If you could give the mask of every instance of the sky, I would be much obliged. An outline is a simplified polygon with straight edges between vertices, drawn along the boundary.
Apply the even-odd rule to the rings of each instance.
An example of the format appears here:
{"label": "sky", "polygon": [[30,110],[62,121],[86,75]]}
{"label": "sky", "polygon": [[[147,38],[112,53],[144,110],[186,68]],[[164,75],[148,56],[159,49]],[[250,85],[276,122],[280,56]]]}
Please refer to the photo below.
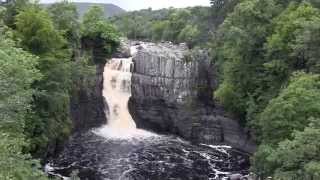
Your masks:
{"label": "sky", "polygon": [[[172,7],[181,8],[191,6],[201,5],[202,6],[209,6],[209,0],[73,0],[71,1],[78,2],[85,2],[106,3],[111,3],[116,5],[126,10],[134,10],[145,9],[150,7],[153,9],[158,9]],[[40,0],[41,3],[51,3],[59,1],[60,0]]]}

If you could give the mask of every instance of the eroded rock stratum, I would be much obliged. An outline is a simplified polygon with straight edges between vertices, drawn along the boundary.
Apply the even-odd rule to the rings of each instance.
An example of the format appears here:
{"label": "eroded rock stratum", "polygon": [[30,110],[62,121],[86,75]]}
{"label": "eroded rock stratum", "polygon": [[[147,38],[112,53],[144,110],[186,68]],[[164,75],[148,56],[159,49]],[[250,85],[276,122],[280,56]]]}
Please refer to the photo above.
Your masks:
{"label": "eroded rock stratum", "polygon": [[211,61],[206,51],[200,50],[193,50],[192,52],[184,45],[175,45],[168,43],[141,43],[136,54],[133,58],[134,66],[132,80],[132,96],[129,103],[129,108],[138,128],[150,130],[161,133],[176,134],[196,143],[215,144],[226,144],[248,152],[254,152],[255,146],[249,139],[248,135],[243,130],[238,121],[228,117],[221,107],[214,101],[213,92],[217,85],[217,79],[214,65]]}

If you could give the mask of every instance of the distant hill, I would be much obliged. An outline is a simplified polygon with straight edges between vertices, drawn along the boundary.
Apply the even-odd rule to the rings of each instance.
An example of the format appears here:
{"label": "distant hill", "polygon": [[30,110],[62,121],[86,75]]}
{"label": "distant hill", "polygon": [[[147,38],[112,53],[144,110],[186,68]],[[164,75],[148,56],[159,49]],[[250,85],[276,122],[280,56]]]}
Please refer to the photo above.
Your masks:
{"label": "distant hill", "polygon": [[113,4],[91,3],[75,3],[75,4],[77,7],[80,17],[82,17],[87,10],[92,6],[95,5],[102,6],[104,9],[105,13],[105,17],[109,17],[121,14],[122,13],[126,12],[125,10]]}
{"label": "distant hill", "polygon": [[[104,7],[105,17],[110,17],[121,14],[127,11],[113,4],[95,3],[86,3],[74,2],[74,3],[76,6],[80,17],[82,17],[87,11],[91,6],[96,5]],[[43,4],[44,7],[46,7],[50,6],[50,4]]]}

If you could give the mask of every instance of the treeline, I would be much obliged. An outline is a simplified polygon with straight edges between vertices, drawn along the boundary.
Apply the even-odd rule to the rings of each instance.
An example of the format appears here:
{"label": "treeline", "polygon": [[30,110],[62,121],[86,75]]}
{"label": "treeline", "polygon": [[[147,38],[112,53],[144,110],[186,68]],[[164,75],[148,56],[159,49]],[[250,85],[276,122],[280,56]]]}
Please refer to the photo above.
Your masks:
{"label": "treeline", "polygon": [[114,27],[105,20],[103,10],[99,7],[92,7],[83,18],[83,20],[79,21],[76,7],[66,1],[52,5],[47,9],[43,9],[39,4],[23,0],[3,2],[0,7],[0,134],[0,179],[47,179],[40,169],[39,162],[32,159],[37,158],[43,159],[53,154],[56,146],[66,140],[72,131],[72,125],[69,113],[69,101],[78,89],[84,87],[90,88],[93,84],[95,76],[95,63],[102,63],[117,47],[119,43],[119,37]]}
{"label": "treeline", "polygon": [[229,12],[231,12],[239,0],[232,0],[221,3],[223,1],[213,1],[213,7],[204,7],[200,6],[178,9],[180,8],[173,8],[156,10],[148,9],[124,13],[118,16],[111,17],[110,20],[124,36],[130,39],[135,39],[139,40],[160,42],[161,41],[169,41],[175,43],[186,43],[191,48],[196,46],[207,47],[207,44],[211,41],[214,34],[218,27],[223,21]]}
{"label": "treeline", "polygon": [[157,10],[148,9],[136,11],[125,13],[119,16],[112,17],[110,20],[117,28],[122,34],[130,39],[135,39],[151,41],[170,41],[175,43],[186,42],[189,46],[202,45],[207,41],[207,39],[210,35],[214,23],[211,17],[212,16],[210,7],[191,7],[193,8],[177,9],[174,8]]}
{"label": "treeline", "polygon": [[[238,2],[234,9],[230,12],[214,34],[211,45],[213,58],[220,70],[220,85],[215,93],[215,97],[231,112],[241,119],[241,123],[252,130],[252,136],[260,146],[252,159],[253,165],[252,170],[263,179],[270,176],[278,180],[301,179],[305,180],[320,179],[320,64],[320,3],[316,0],[243,0]],[[212,0],[213,8],[222,7],[233,0]]]}

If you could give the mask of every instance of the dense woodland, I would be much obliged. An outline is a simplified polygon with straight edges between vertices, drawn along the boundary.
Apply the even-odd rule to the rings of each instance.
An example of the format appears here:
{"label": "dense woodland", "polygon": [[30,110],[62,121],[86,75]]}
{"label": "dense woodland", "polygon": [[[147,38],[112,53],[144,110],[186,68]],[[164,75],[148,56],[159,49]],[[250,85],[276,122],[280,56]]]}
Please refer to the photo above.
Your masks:
{"label": "dense woodland", "polygon": [[210,40],[211,41],[216,29],[223,21],[227,13],[231,11],[238,1],[239,0],[235,0],[223,6],[220,4],[214,5],[211,7],[200,7],[202,6],[179,9],[173,8],[156,10],[148,9],[130,12],[110,18],[110,20],[122,34],[130,39],[138,39],[148,41],[157,41],[155,42],[170,41],[176,43],[187,43],[191,49],[196,46],[203,47],[207,47]]}
{"label": "dense woodland", "polygon": [[[107,56],[111,55],[119,43],[119,37],[113,26],[106,21],[102,7],[93,7],[84,15],[83,20],[79,21],[75,6],[67,2],[58,3],[51,6],[47,9],[43,9],[40,5],[23,0],[17,0],[1,5],[0,20],[0,97],[0,179],[47,179],[40,169],[40,162],[32,159],[44,159],[52,154],[53,147],[66,140],[72,131],[69,108],[70,98],[77,89],[84,87],[91,87],[95,72],[94,64],[105,60]],[[103,51],[103,57],[94,55],[95,51]]]}
{"label": "dense woodland", "polygon": [[319,1],[254,0],[246,0],[239,3],[218,28],[211,44],[213,59],[221,69],[221,83],[215,95],[226,108],[240,118],[243,125],[251,128],[252,136],[260,146],[252,159],[253,163],[252,170],[262,177],[272,176],[276,179],[320,179],[320,146],[319,142],[320,134],[319,124],[320,120],[320,74],[320,42]]}
{"label": "dense woodland", "polygon": [[[145,10],[130,12],[106,20],[103,16],[103,9],[94,6],[79,21],[75,6],[67,2],[58,3],[46,9],[37,4],[22,0],[16,0],[3,5],[0,10],[0,137],[0,179],[47,179],[40,169],[40,163],[32,159],[49,157],[48,149],[52,143],[56,144],[67,138],[71,132],[71,124],[69,116],[69,100],[75,90],[82,86],[90,87],[91,78],[94,73],[94,63],[99,63],[114,52],[119,43],[119,34],[129,38],[150,41],[171,41],[175,43],[186,42],[190,48],[199,47],[209,49],[213,61],[218,69],[220,85],[214,93],[216,99],[250,131],[251,136],[259,146],[252,158],[252,171],[263,179],[271,175],[275,179],[320,179],[320,21],[320,4],[318,0],[211,0],[212,7],[196,7],[180,9]],[[94,56],[98,53],[103,56]]]}

